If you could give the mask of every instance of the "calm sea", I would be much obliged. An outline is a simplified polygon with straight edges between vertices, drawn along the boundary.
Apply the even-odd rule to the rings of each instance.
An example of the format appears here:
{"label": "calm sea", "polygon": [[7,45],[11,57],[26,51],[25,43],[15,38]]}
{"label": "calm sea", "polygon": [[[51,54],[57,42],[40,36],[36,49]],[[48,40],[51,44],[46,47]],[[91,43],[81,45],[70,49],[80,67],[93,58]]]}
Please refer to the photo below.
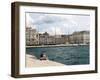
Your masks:
{"label": "calm sea", "polygon": [[44,47],[38,48],[26,48],[26,53],[29,54],[36,56],[39,60],[41,53],[45,52],[47,55],[49,59],[50,60],[58,62],[63,64],[70,65],[76,65],[85,64],[89,64],[89,46],[85,46],[87,45],[83,46],[77,46],[63,47],[48,47],[42,48]]}

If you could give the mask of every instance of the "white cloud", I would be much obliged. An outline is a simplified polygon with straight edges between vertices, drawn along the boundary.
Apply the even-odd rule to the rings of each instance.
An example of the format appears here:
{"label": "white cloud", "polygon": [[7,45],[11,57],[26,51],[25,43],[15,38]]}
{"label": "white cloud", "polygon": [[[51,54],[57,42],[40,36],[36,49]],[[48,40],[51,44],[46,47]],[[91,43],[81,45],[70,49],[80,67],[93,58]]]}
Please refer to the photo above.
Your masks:
{"label": "white cloud", "polygon": [[63,34],[63,32],[61,28],[59,27],[52,27],[48,29],[47,32],[52,35],[56,35],[54,34],[58,35]]}
{"label": "white cloud", "polygon": [[29,27],[33,19],[31,18],[29,14],[27,14],[26,17],[26,26]]}
{"label": "white cloud", "polygon": [[36,25],[32,23],[34,22],[34,21],[28,13],[26,16],[26,25],[27,27],[31,27],[35,29],[36,29]]}
{"label": "white cloud", "polygon": [[[84,16],[80,15],[64,15],[60,14],[62,15],[54,14],[48,14],[44,13],[46,14],[42,13],[27,13],[27,14],[26,18],[27,16],[27,21],[26,21],[28,25],[31,25],[37,29],[38,29],[39,32],[44,33],[42,32],[47,32],[52,35],[53,35],[55,34],[55,30],[56,32],[56,34],[69,34],[73,33],[75,31],[89,30],[89,25],[90,27],[89,21],[90,23],[90,18],[91,17],[87,16],[82,15]],[[56,30],[55,29],[56,27]]]}

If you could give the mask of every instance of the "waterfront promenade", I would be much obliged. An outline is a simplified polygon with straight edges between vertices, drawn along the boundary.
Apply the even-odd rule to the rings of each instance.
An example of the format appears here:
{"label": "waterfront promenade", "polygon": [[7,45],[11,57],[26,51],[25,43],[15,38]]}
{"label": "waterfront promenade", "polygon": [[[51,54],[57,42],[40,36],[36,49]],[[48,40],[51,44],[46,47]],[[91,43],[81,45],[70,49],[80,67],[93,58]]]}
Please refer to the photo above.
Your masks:
{"label": "waterfront promenade", "polygon": [[33,47],[64,47],[77,46],[85,46],[90,44],[60,44],[58,45],[43,45],[31,46],[26,46],[27,48],[30,47],[28,48]]}
{"label": "waterfront promenade", "polygon": [[65,65],[54,61],[48,60],[40,60],[36,58],[36,57],[32,55],[26,54],[26,67],[39,67],[52,66],[63,66]]}

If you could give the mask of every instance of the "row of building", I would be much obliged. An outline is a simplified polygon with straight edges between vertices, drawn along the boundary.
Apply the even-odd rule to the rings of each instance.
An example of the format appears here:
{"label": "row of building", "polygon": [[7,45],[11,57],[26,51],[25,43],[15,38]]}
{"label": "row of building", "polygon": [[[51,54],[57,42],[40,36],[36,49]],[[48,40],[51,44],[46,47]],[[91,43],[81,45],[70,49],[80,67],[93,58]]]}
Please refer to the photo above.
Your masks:
{"label": "row of building", "polygon": [[36,29],[32,29],[31,27],[26,27],[26,45],[28,46],[33,45],[31,46],[40,45],[49,45],[64,44],[89,44],[90,37],[89,36],[89,31],[83,31],[75,32],[71,34],[67,35],[50,35],[46,32],[42,33],[44,34],[38,33]]}

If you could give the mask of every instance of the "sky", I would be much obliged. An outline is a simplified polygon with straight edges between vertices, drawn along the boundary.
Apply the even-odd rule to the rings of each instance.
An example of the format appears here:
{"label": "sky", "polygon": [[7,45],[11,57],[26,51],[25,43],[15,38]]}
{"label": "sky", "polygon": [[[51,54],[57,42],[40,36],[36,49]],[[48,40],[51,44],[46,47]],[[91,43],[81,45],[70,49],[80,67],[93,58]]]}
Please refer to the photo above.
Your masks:
{"label": "sky", "polygon": [[75,15],[69,14],[59,14],[43,13],[37,13],[31,12],[33,13],[26,13],[26,25],[27,27],[31,27],[35,29],[40,33],[48,32],[50,35],[56,35],[54,34],[59,35],[63,35],[72,34],[73,32],[80,31],[88,30],[89,32],[90,22],[90,16],[88,15],[77,15],[73,14]]}

